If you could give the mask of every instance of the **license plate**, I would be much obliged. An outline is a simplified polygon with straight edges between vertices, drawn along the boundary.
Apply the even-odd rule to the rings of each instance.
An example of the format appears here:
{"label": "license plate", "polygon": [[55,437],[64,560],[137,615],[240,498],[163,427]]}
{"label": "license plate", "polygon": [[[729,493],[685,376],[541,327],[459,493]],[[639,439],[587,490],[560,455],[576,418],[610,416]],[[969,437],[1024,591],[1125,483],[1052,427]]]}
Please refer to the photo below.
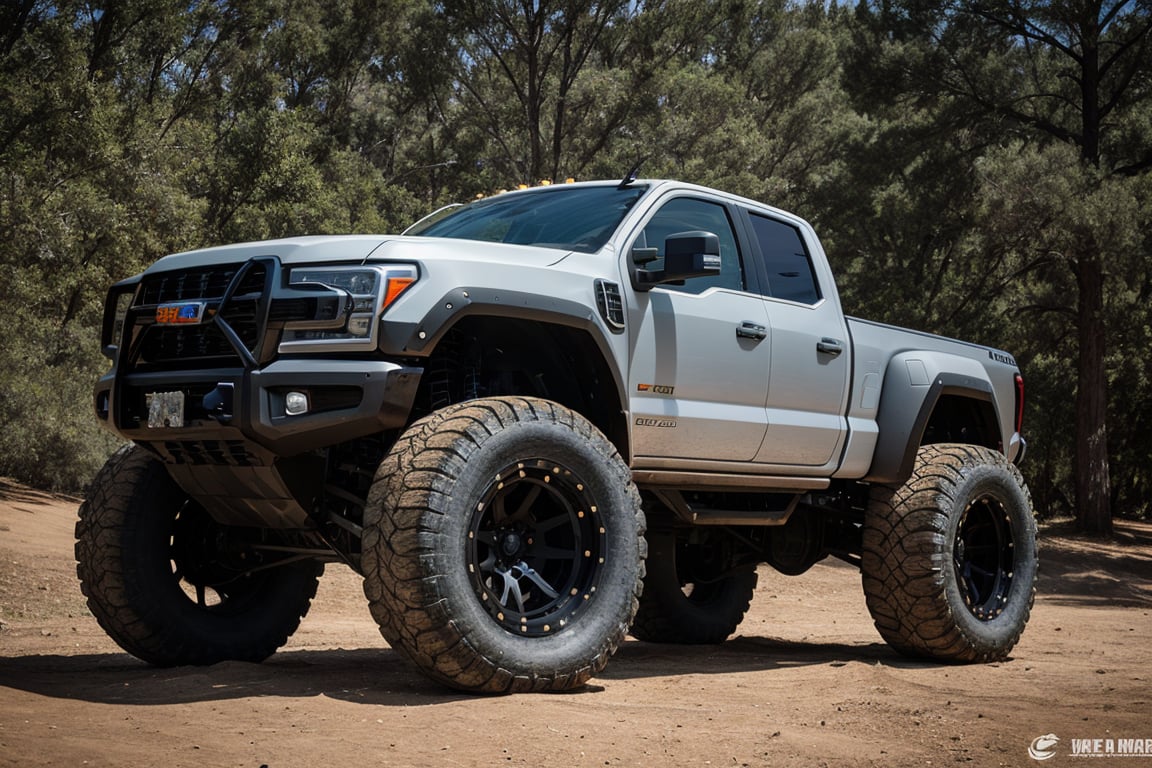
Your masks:
{"label": "license plate", "polygon": [[148,428],[176,428],[184,426],[184,405],[185,395],[181,390],[172,392],[147,393],[146,398],[146,403],[148,410]]}

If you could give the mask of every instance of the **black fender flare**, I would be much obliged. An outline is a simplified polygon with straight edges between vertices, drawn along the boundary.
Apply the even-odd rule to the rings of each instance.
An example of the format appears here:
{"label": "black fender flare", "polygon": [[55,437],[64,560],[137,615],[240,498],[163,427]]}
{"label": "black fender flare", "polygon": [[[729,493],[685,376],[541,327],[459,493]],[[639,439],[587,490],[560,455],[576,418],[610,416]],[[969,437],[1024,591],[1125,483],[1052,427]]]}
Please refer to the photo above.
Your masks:
{"label": "black fender flare", "polygon": [[609,339],[610,334],[604,327],[595,307],[569,300],[533,293],[484,287],[465,286],[454,288],[443,295],[417,323],[385,321],[381,327],[380,350],[386,355],[400,357],[428,357],[443,337],[463,318],[471,316],[485,316],[518,319],[539,323],[549,323],[587,332],[595,344],[611,375],[621,409],[626,411],[629,403],[625,377]]}
{"label": "black fender flare", "polygon": [[[928,423],[940,399],[945,396],[957,396],[977,401],[992,409],[994,424],[999,424],[999,416],[993,388],[989,381],[969,375],[951,372],[938,372],[926,387],[911,384],[897,373],[899,366],[890,364],[886,373],[877,418],[879,432],[872,463],[864,480],[875,483],[894,484],[903,483],[912,474],[918,449],[921,445]],[[924,390],[922,399],[917,390]]]}

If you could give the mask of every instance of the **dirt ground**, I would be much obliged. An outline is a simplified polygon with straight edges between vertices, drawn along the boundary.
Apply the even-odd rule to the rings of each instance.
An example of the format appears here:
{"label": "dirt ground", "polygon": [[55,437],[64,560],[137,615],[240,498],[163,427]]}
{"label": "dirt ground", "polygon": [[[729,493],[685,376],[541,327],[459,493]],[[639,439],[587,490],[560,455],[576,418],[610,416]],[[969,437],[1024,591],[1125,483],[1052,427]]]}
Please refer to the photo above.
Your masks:
{"label": "dirt ground", "polygon": [[[1052,733],[1058,740],[1046,765],[1084,764],[1072,751],[1078,739],[1152,739],[1152,525],[1120,523],[1115,541],[1105,543],[1072,536],[1061,524],[1044,528],[1039,595],[1030,624],[1010,661],[986,666],[946,666],[903,660],[882,643],[869,621],[856,571],[844,564],[826,563],[797,578],[763,570],[751,612],[735,637],[717,648],[666,647],[628,640],[601,677],[579,693],[482,698],[447,691],[426,680],[383,643],[370,617],[355,574],[331,565],[309,616],[286,647],[263,664],[227,663],[205,668],[152,669],[119,650],[88,613],[76,583],[71,538],[78,500],[46,496],[0,480],[0,766],[221,766],[285,768],[296,766],[848,766],[1037,766],[1027,752],[1034,739]],[[1152,756],[1120,760],[1117,751],[1096,765],[1152,766]]]}

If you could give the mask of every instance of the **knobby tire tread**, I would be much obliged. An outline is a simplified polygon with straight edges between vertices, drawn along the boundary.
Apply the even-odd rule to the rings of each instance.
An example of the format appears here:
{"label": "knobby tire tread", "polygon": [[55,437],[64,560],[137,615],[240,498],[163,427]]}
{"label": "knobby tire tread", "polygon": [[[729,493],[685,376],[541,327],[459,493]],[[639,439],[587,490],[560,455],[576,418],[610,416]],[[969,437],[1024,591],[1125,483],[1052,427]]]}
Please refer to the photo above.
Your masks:
{"label": "knobby tire tread", "polygon": [[603,669],[625,635],[642,587],[638,577],[632,590],[630,613],[615,632],[606,637],[586,664],[578,669],[517,675],[497,658],[488,658],[473,646],[457,626],[437,588],[442,576],[433,565],[436,537],[446,526],[447,507],[458,476],[488,438],[524,421],[564,425],[600,452],[621,488],[626,488],[635,513],[642,569],[644,520],[638,493],[627,468],[613,446],[589,422],[565,408],[548,401],[526,397],[502,397],[466,402],[446,407],[416,422],[401,436],[381,465],[366,504],[363,556],[365,591],[372,613],[385,640],[434,679],[450,687],[481,693],[561,691],[578,687]]}
{"label": "knobby tire tread", "polygon": [[294,563],[289,592],[277,584],[275,598],[288,607],[241,640],[229,642],[186,631],[188,626],[172,621],[171,605],[164,602],[165,593],[142,574],[144,570],[139,561],[159,553],[135,551],[148,543],[136,531],[142,514],[139,506],[171,492],[174,486],[157,460],[139,447],[127,446],[112,456],[94,479],[77,515],[75,552],[78,577],[90,611],[107,634],[129,653],[156,666],[205,665],[225,660],[262,661],[288,640],[310,608],[324,565],[319,562]]}
{"label": "knobby tire tread", "polygon": [[1022,533],[1034,540],[1035,529],[1030,496],[1019,471],[999,454],[984,447],[960,444],[927,445],[920,449],[911,478],[900,487],[873,487],[863,535],[862,578],[866,601],[877,630],[889,645],[905,655],[955,662],[987,662],[1005,659],[1022,634],[1035,598],[1035,586],[1030,586],[1013,627],[994,644],[981,642],[966,631],[956,609],[945,597],[946,580],[952,567],[950,557],[952,542],[946,539],[951,516],[962,499],[958,497],[967,473],[978,467],[992,466],[1004,469],[1024,493],[1029,524]]}

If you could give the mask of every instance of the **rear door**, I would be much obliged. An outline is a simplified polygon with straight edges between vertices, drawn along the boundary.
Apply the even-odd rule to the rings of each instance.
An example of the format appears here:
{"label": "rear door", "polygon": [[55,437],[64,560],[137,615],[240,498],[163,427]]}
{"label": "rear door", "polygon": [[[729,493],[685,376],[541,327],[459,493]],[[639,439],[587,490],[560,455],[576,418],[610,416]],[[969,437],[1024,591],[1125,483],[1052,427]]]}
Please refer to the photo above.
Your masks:
{"label": "rear door", "polygon": [[764,441],[754,460],[759,463],[803,467],[822,467],[837,462],[847,432],[846,411],[850,368],[847,327],[829,273],[816,267],[825,265],[824,259],[814,260],[812,250],[820,248],[813,234],[793,221],[756,211],[744,211],[757,267],[762,274],[765,307],[771,330],[771,358],[767,397],[767,427]]}

